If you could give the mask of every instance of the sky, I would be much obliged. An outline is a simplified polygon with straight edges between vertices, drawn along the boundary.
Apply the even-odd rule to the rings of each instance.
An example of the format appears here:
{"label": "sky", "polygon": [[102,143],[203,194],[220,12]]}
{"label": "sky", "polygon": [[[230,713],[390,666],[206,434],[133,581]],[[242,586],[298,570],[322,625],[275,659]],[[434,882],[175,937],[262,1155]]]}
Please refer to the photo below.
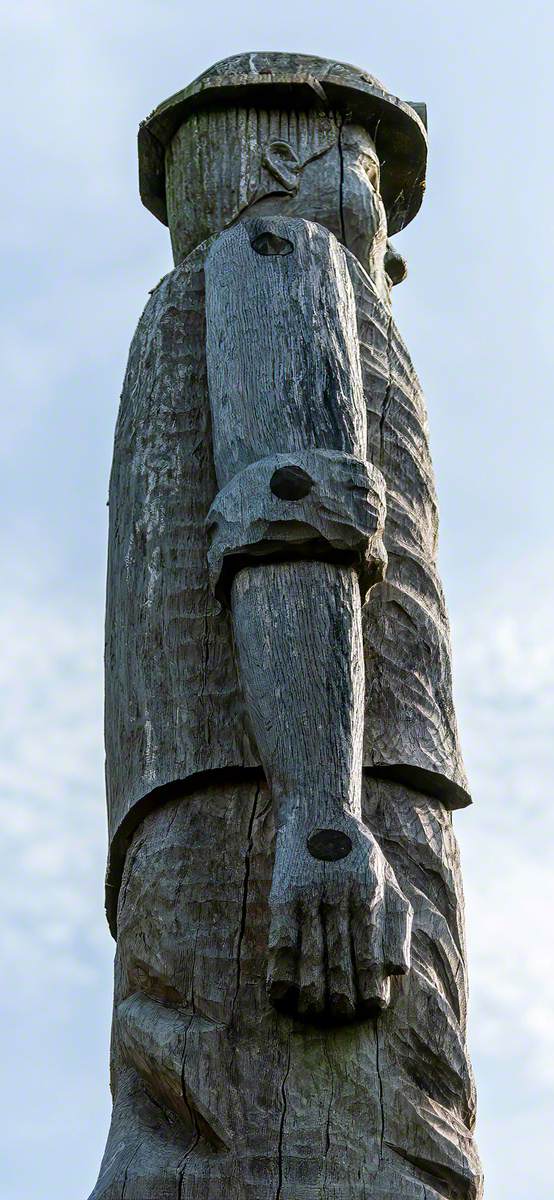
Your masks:
{"label": "sky", "polygon": [[440,0],[342,0],[341,5],[284,0],[278,5],[189,5],[172,0],[4,1],[0,31],[4,48],[0,243],[3,262],[0,331],[2,373],[1,504],[0,673],[4,691],[0,725],[0,953],[3,984],[0,995],[1,1139],[0,1200],[85,1200],[95,1181],[109,1123],[108,1061],[113,949],[103,915],[103,877],[106,847],[102,733],[102,657],[108,478],[114,423],[129,342],[149,291],[172,266],[168,233],[138,202],[136,157],[137,124],[153,107],[222,56],[245,50],[298,50],[358,63],[403,98],[428,102],[430,161],[427,196],[418,219],[395,240],[410,265],[408,280],[395,291],[395,314],[425,387],[441,512],[440,563],[453,624],[455,695],[475,805],[454,817],[463,855],[470,962],[470,1041],[479,1095],[478,1139],[486,1171],[486,1200],[552,1200],[551,1147],[554,1118],[553,622],[552,403],[554,295],[551,232],[554,183],[552,73],[554,9],[548,0],[470,0],[452,7]]}

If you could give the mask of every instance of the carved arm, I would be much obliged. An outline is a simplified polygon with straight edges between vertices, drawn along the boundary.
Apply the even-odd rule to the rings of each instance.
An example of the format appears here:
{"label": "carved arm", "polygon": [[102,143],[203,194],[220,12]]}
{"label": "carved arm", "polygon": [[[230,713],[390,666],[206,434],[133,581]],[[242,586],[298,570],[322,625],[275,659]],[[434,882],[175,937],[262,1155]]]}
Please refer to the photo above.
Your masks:
{"label": "carved arm", "polygon": [[359,361],[354,301],[344,252],[330,232],[300,219],[268,218],[247,221],[220,235],[211,247],[206,264],[207,354],[215,465],[220,490],[209,513],[210,567],[215,592],[231,608],[238,664],[250,720],[275,806],[277,836],[271,900],[268,987],[273,1002],[289,1011],[344,1020],[360,1012],[373,1013],[388,1004],[391,974],[404,974],[409,968],[411,912],[391,869],[361,817],[364,676],[361,616],[362,596],[383,571],[384,480],[366,461],[366,420]]}

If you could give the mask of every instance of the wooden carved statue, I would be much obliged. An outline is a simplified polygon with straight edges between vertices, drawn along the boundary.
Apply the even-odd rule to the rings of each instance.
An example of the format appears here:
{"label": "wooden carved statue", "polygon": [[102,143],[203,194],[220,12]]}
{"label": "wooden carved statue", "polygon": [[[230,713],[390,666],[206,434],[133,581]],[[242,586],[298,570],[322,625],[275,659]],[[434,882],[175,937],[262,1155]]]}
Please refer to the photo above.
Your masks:
{"label": "wooden carved statue", "polygon": [[437,510],[422,389],[391,315],[390,289],[405,275],[405,264],[387,239],[414,218],[423,197],[426,156],[425,107],[401,102],[372,77],[352,67],[309,56],[271,53],[240,55],[218,64],[152,114],[139,130],[141,196],[170,230],[176,266],[153,291],[133,339],[118,419],[111,485],[106,644],[106,748],[110,845],[106,909],[117,942],[112,1050],[113,1117],[94,1200],[479,1200],[483,1183],[473,1139],[474,1087],[465,1043],[466,977],[461,880],[450,811],[470,803],[452,704],[448,620],[436,564]]}

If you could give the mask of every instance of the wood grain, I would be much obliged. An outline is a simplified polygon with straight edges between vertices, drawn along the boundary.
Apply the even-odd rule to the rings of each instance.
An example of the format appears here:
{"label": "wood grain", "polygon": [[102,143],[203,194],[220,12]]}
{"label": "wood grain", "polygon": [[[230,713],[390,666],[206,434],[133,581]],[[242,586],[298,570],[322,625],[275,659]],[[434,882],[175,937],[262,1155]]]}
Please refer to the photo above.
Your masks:
{"label": "wood grain", "polygon": [[139,135],[142,196],[160,220],[169,218],[177,267],[154,290],[132,343],[117,425],[111,482],[106,637],[106,767],[110,848],[106,895],[111,928],[117,936],[111,1057],[112,1119],[94,1200],[482,1200],[482,1174],[474,1141],[475,1093],[466,1044],[466,970],[460,866],[449,810],[469,802],[453,707],[448,620],[437,567],[437,507],[422,390],[390,311],[390,289],[406,271],[386,237],[413,217],[421,200],[426,142],[419,116],[359,70],[315,57],[267,54],[234,56],[152,113]]}
{"label": "wood grain", "polygon": [[[113,929],[121,871],[130,837],[146,810],[163,800],[175,781],[190,785],[209,772],[259,768],[259,760],[249,735],[234,659],[229,616],[214,599],[209,580],[206,516],[218,490],[214,468],[205,348],[205,299],[204,262],[209,247],[201,247],[155,288],[132,342],[117,424],[111,480],[106,630],[106,772],[110,841],[106,906]],[[438,519],[424,397],[408,352],[393,321],[354,258],[347,255],[355,296],[368,437],[368,460],[381,468],[387,484],[388,507],[384,537],[389,556],[387,583],[373,593],[372,603],[363,610],[366,655],[365,768],[381,775],[392,773],[455,808],[470,802],[454,711],[448,618],[436,563]]]}
{"label": "wood grain", "polygon": [[[392,782],[365,780],[361,816],[394,869],[414,909],[411,973],[391,981],[391,1005],[378,1019],[331,1027],[310,1025],[275,1011],[266,995],[265,980],[270,894],[275,838],[273,811],[267,787],[248,783],[202,788],[172,801],[147,816],[131,843],[120,896],[113,1051],[114,1115],[101,1173],[90,1200],[277,1200],[391,1200],[476,1200],[481,1194],[481,1172],[472,1137],[476,1101],[465,1041],[466,988],[462,899],[458,855],[449,815],[439,802]],[[159,1020],[170,1025],[170,1041],[159,1036]],[[209,1130],[218,1128],[230,1144],[228,1149]],[[176,1047],[173,1069],[167,1048]],[[137,996],[144,998],[139,1019]]]}
{"label": "wood grain", "polygon": [[[240,480],[251,480],[234,501],[237,510],[236,533],[248,533],[253,517],[276,509],[284,561],[276,565],[258,544],[256,566],[241,569],[231,585],[230,600],[240,680],[255,741],[276,808],[278,833],[271,899],[268,974],[269,995],[279,1007],[305,1015],[342,1020],[385,1008],[390,998],[389,974],[405,974],[410,964],[411,909],[361,816],[364,703],[364,661],[361,620],[362,600],[356,569],[336,564],[336,552],[349,550],[349,524],[359,539],[363,524],[381,534],[385,508],[383,485],[379,526],[368,498],[364,459],[367,437],[354,300],[345,253],[327,229],[295,218],[262,217],[246,221],[214,240],[206,263],[207,359],[216,477],[225,494],[234,493]],[[306,477],[314,481],[307,500],[280,501],[269,488],[275,464],[287,455],[305,454]],[[307,847],[311,836],[327,826],[346,837],[351,848],[344,860],[333,864],[316,860]],[[309,538],[299,545],[305,561],[292,561],[288,541],[298,558],[298,531],[312,506],[312,540],[320,529],[319,561],[312,561]],[[331,461],[343,467],[326,505],[316,480]],[[355,491],[363,519],[352,519],[341,497]],[[329,513],[342,516],[346,529],[328,537]],[[248,545],[237,541],[234,551],[247,558]]]}

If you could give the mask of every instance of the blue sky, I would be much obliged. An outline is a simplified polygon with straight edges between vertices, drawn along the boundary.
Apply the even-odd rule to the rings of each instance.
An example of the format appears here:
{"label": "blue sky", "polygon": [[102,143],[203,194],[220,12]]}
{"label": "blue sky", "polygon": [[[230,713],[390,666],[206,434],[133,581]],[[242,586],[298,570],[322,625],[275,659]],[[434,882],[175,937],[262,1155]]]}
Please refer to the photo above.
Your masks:
{"label": "blue sky", "polygon": [[3,1063],[1,1200],[84,1200],[93,1185],[109,1122],[108,1051],[113,947],[103,919],[102,890],[105,852],[101,672],[107,486],[113,429],[128,345],[149,290],[171,266],[169,237],[138,201],[135,135],[140,118],[219,57],[245,49],[295,49],[357,62],[402,97],[428,102],[431,154],[427,197],[418,220],[396,240],[409,262],[410,278],[396,291],[396,315],[426,388],[441,510],[441,563],[453,625],[456,697],[475,806],[455,817],[465,871],[471,972],[470,1038],[479,1091],[479,1140],[487,1175],[486,1200],[549,1200],[554,1091],[553,673],[552,399],[554,298],[551,241],[553,186],[551,66],[554,12],[547,1],[483,0],[450,7],[435,0],[330,4],[285,0],[270,9],[240,3],[190,6],[170,0],[20,1],[3,12],[3,140],[0,238],[4,263],[0,329],[3,375],[0,553],[6,566],[0,597],[2,704],[0,751],[2,966],[0,1057]]}

